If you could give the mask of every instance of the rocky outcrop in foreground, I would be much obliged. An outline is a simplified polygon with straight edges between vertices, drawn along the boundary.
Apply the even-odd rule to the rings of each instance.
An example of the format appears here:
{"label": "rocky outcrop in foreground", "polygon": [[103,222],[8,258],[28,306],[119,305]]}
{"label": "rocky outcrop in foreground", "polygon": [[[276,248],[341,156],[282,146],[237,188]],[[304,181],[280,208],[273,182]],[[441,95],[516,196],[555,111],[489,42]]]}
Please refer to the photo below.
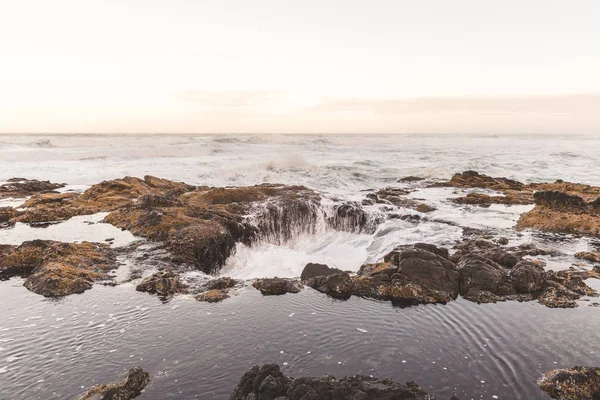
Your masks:
{"label": "rocky outcrop in foreground", "polygon": [[559,369],[553,370],[545,374],[538,382],[541,389],[554,399],[565,400],[596,400],[600,399],[600,368],[578,366],[568,369]]}
{"label": "rocky outcrop in foreground", "polygon": [[458,294],[468,300],[480,303],[487,303],[510,300],[527,301],[538,299],[545,306],[569,308],[578,306],[575,300],[585,296],[597,296],[596,292],[585,284],[584,279],[600,277],[595,271],[580,271],[573,269],[556,272],[552,271],[546,272],[541,264],[522,258],[526,255],[553,253],[530,246],[523,246],[505,249],[491,242],[478,240],[461,244],[451,258],[446,249],[423,243],[401,247],[385,256],[383,263],[363,265],[354,277],[345,272],[313,277],[304,282],[310,287],[339,299],[347,299],[353,295],[376,299],[389,300],[400,306],[424,303],[446,303],[457,298]]}
{"label": "rocky outcrop in foreground", "polygon": [[0,245],[0,279],[5,280],[17,275],[25,278],[24,286],[33,292],[48,297],[64,296],[75,293],[81,293],[91,288],[94,282],[106,278],[108,272],[116,266],[115,256],[108,245],[88,242],[78,243],[66,243],[42,240],[35,240],[25,242],[19,246],[5,245]]}
{"label": "rocky outcrop in foreground", "polygon": [[364,376],[351,376],[338,379],[332,376],[293,378],[283,374],[275,364],[268,364],[261,367],[255,366],[244,374],[229,400],[360,400],[431,400],[435,398],[426,394],[422,388],[413,382],[408,382],[404,385],[388,379],[382,380]]}
{"label": "rocky outcrop in foreground", "polygon": [[129,400],[138,397],[143,391],[150,380],[149,374],[139,367],[134,367],[128,372],[127,376],[122,382],[105,385],[103,384],[93,386],[84,394],[78,400]]}

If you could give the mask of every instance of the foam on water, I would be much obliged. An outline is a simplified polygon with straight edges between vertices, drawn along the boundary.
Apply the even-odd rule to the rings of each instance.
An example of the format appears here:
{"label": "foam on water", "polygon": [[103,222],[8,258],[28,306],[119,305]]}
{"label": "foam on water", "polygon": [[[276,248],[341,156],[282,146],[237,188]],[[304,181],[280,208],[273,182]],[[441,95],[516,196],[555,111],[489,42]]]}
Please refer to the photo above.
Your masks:
{"label": "foam on water", "polygon": [[74,217],[66,221],[42,227],[33,227],[28,224],[21,223],[17,223],[12,227],[0,229],[0,244],[18,245],[26,241],[38,239],[45,240],[53,240],[73,243],[86,241],[91,242],[103,242],[107,239],[114,239],[109,243],[114,247],[118,247],[127,245],[138,239],[128,231],[121,230],[110,224],[101,222],[108,213],[97,213],[97,214]]}

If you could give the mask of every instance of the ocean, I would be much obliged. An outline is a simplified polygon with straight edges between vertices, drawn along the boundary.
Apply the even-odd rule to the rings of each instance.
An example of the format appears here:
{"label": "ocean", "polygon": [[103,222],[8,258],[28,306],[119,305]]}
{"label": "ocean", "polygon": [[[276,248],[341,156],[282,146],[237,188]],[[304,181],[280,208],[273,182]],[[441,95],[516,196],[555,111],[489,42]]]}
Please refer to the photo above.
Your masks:
{"label": "ocean", "polygon": [[[85,293],[52,301],[27,291],[19,278],[0,282],[0,399],[72,399],[93,384],[120,380],[127,370],[137,364],[150,372],[152,382],[140,399],[226,399],[244,372],[255,364],[276,363],[290,376],[363,374],[418,383],[441,400],[456,394],[460,399],[546,399],[535,383],[541,374],[553,368],[599,364],[600,308],[583,305],[575,309],[549,309],[535,302],[478,305],[461,299],[446,305],[423,305],[400,309],[387,302],[357,298],[340,302],[308,288],[295,295],[264,297],[250,286],[220,304],[204,304],[182,295],[165,304],[149,294],[135,292],[134,281],[113,287],[97,285]],[[424,242],[451,248],[462,239],[465,228],[481,229],[508,238],[512,244],[530,243],[559,250],[565,255],[546,259],[548,269],[566,269],[574,262],[573,253],[600,248],[600,243],[593,239],[515,231],[513,227],[521,214],[533,206],[492,205],[488,208],[455,204],[447,200],[470,191],[453,188],[430,188],[420,182],[400,183],[398,178],[416,176],[434,180],[449,179],[454,173],[468,170],[530,182],[564,180],[600,186],[600,139],[593,136],[401,135],[0,135],[0,182],[13,177],[32,178],[68,184],[63,190],[81,191],[98,182],[119,177],[153,175],[196,185],[235,186],[275,183],[306,186],[321,193],[324,211],[343,201],[360,201],[368,192],[389,186],[411,188],[410,196],[437,208],[419,221],[386,218],[388,211],[376,205],[367,207],[374,228],[366,232],[337,232],[322,224],[313,234],[301,233],[284,243],[264,241],[250,247],[240,244],[219,274],[236,278],[297,277],[308,262],[319,262],[354,272],[365,262],[377,262],[397,245]],[[20,224],[10,229],[0,229],[0,244],[16,244],[36,238],[69,241],[100,241],[114,237],[113,247],[124,246],[139,238],[100,222],[103,214],[75,218],[43,229]],[[23,199],[3,199],[0,206],[19,206]],[[405,214],[420,214],[407,208]]]}

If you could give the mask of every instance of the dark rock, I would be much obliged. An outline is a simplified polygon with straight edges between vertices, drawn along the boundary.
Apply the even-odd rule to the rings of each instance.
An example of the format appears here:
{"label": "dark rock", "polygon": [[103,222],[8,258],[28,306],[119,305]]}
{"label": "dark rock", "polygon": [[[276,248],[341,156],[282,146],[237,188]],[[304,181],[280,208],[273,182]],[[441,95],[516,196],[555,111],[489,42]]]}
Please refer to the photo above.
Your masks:
{"label": "dark rock", "polygon": [[510,242],[509,241],[508,239],[504,237],[501,237],[497,239],[496,242],[497,243],[500,245],[506,245]]}
{"label": "dark rock", "polygon": [[325,293],[332,297],[340,299],[347,299],[351,297],[353,293],[353,280],[346,272],[325,276],[319,276],[311,278],[306,281],[306,285],[320,292]]}
{"label": "dark rock", "polygon": [[556,209],[573,209],[582,210],[586,208],[587,204],[580,196],[571,195],[558,191],[541,191],[534,193],[534,198],[536,205]]}
{"label": "dark rock", "polygon": [[596,400],[600,399],[600,368],[594,367],[585,367],[577,366],[569,369],[558,369],[550,371],[544,375],[538,382],[541,389],[554,399],[567,400]]}
{"label": "dark rock", "polygon": [[253,282],[253,286],[257,289],[264,295],[282,295],[286,293],[299,293],[302,289],[302,285],[296,280],[285,278],[265,278],[263,279],[258,279]]}
{"label": "dark rock", "polygon": [[413,176],[406,176],[408,177],[404,177],[397,180],[397,182],[401,183],[414,182],[421,181],[425,179],[425,178]]}
{"label": "dark rock", "polygon": [[223,290],[228,289],[233,287],[239,283],[238,281],[233,279],[229,277],[222,277],[220,278],[208,281],[204,286],[209,290],[216,290],[214,289]]}
{"label": "dark rock", "polygon": [[178,274],[171,270],[160,271],[144,279],[141,283],[137,285],[136,290],[142,292],[147,292],[151,294],[156,294],[164,298],[169,298],[178,293],[187,293],[188,291],[186,285],[182,283]]}
{"label": "dark rock", "polygon": [[546,274],[542,266],[532,262],[523,260],[525,261],[519,261],[511,270],[509,274],[511,278],[517,293],[532,293],[540,291],[544,287],[546,279]]}
{"label": "dark rock", "polygon": [[357,203],[344,203],[335,208],[333,216],[329,219],[329,223],[337,230],[349,232],[354,232],[358,233],[366,230],[369,231],[374,227],[368,227],[369,219],[369,214]]}
{"label": "dark rock", "polygon": [[256,366],[249,370],[242,378],[232,394],[229,400],[423,400],[432,398],[413,382],[409,382],[405,385],[388,379],[383,380],[359,375],[341,378],[339,380],[332,376],[316,377],[292,378],[282,374],[277,365]]}
{"label": "dark rock", "polygon": [[56,193],[56,189],[64,187],[65,184],[52,183],[48,181],[31,180],[22,178],[11,178],[7,183],[0,185],[0,198],[20,198],[42,193]]}
{"label": "dark rock", "polygon": [[304,268],[302,272],[300,277],[301,281],[304,281],[311,278],[318,276],[325,276],[332,275],[337,273],[341,273],[342,271],[336,268],[331,268],[324,264],[314,263],[308,263]]}
{"label": "dark rock", "polygon": [[96,385],[91,388],[83,395],[78,400],[127,400],[132,399],[140,395],[150,380],[149,374],[144,371],[139,367],[135,367],[129,371],[126,378],[120,383],[104,385]]}
{"label": "dark rock", "polygon": [[460,273],[460,292],[461,296],[469,300],[480,302],[487,302],[490,298],[495,300],[497,296],[504,296],[516,294],[516,290],[512,284],[507,269],[492,260],[483,257],[477,254],[470,254],[461,258],[458,264],[458,268]]}

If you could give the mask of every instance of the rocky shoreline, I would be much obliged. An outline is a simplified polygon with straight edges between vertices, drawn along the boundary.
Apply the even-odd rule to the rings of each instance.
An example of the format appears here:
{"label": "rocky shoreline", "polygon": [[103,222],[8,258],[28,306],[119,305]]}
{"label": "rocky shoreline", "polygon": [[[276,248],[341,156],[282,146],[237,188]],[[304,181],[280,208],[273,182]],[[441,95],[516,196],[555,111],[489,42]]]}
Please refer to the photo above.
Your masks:
{"label": "rocky shoreline", "polygon": [[[307,187],[266,184],[249,187],[209,188],[148,176],[143,179],[129,177],[98,183],[81,194],[73,192],[57,193],[65,184],[14,179],[2,186],[3,196],[29,197],[20,208],[6,207],[0,210],[4,223],[43,223],[66,220],[75,216],[107,212],[104,222],[161,245],[169,253],[168,265],[138,284],[137,290],[155,294],[165,301],[177,294],[191,294],[201,301],[217,302],[227,298],[231,287],[208,283],[199,290],[192,290],[179,278],[178,271],[191,268],[207,273],[218,272],[239,243],[250,245],[258,241],[282,243],[301,233],[314,233],[319,220],[325,221],[331,229],[355,232],[370,230],[380,222],[367,214],[363,207],[374,205],[412,208],[425,215],[436,208],[409,197],[411,188],[389,188],[366,194],[362,204],[341,202],[327,215],[320,206],[321,195]],[[308,286],[336,298],[347,299],[352,295],[390,301],[395,304],[446,303],[460,296],[468,300],[483,303],[511,300],[525,301],[536,300],[549,307],[575,307],[579,298],[598,295],[583,280],[598,277],[597,270],[579,270],[571,268],[556,272],[543,270],[544,262],[530,258],[541,255],[555,256],[558,252],[529,245],[508,247],[506,239],[485,240],[481,235],[456,244],[451,250],[424,243],[403,244],[387,255],[380,264],[364,264],[356,274],[321,267],[320,273],[303,274],[301,281]],[[554,183],[526,184],[505,178],[494,178],[472,171],[453,175],[450,181],[430,184],[414,179],[399,181],[422,185],[492,190],[502,194],[497,196],[474,192],[451,200],[460,204],[535,204],[533,209],[522,215],[515,228],[597,236],[594,225],[600,197],[600,188],[558,181]],[[117,269],[116,254],[120,251],[99,243],[64,243],[36,240],[16,246],[0,245],[0,280],[18,276],[25,278],[25,286],[33,292],[50,297],[80,293],[91,288],[94,282],[110,280],[109,271]],[[265,295],[296,293],[303,288],[299,280],[270,278],[249,282]],[[577,253],[578,258],[594,263],[600,259],[596,252]]]}

